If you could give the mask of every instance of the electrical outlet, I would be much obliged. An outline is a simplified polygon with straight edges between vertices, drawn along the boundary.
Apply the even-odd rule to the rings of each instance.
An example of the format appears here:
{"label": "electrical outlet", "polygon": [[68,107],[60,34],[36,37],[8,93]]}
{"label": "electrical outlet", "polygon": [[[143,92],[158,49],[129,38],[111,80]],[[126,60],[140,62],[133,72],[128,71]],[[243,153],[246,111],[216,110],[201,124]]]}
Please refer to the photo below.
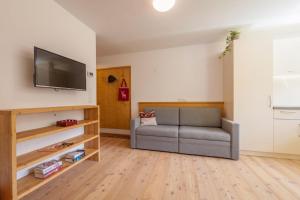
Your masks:
{"label": "electrical outlet", "polygon": [[87,72],[87,76],[90,77],[94,77],[94,73],[92,72]]}

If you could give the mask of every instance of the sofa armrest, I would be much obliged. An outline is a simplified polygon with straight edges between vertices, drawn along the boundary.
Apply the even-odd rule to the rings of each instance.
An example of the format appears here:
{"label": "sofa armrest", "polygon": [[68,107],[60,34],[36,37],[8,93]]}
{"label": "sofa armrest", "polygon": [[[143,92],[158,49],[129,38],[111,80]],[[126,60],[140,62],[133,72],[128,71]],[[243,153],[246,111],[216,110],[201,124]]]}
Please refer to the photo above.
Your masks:
{"label": "sofa armrest", "polygon": [[132,119],[131,122],[131,138],[130,136],[131,142],[131,148],[136,148],[136,131],[135,133],[136,127],[137,129],[140,125],[140,118],[134,118],[136,119]]}
{"label": "sofa armrest", "polygon": [[238,123],[234,123],[233,121],[228,120],[224,118],[222,120],[222,129],[231,134],[231,154],[232,159],[237,160],[239,159],[239,125]]}

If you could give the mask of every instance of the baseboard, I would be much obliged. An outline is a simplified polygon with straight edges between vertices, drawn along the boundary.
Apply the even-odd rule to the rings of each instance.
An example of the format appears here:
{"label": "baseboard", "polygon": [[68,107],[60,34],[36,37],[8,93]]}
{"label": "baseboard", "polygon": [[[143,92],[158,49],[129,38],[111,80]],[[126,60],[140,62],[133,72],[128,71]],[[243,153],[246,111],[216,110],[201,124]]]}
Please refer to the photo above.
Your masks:
{"label": "baseboard", "polygon": [[100,136],[103,137],[117,138],[124,139],[130,139],[130,135],[122,135],[118,134],[104,133],[100,133]]}
{"label": "baseboard", "polygon": [[241,155],[250,156],[254,156],[265,157],[274,158],[287,159],[296,160],[300,160],[300,155],[284,154],[280,153],[266,152],[261,152],[251,151],[241,150],[240,153]]}
{"label": "baseboard", "polygon": [[130,130],[120,129],[113,129],[105,128],[101,128],[100,131],[102,133],[114,134],[121,135],[128,135],[129,137],[130,133]]}

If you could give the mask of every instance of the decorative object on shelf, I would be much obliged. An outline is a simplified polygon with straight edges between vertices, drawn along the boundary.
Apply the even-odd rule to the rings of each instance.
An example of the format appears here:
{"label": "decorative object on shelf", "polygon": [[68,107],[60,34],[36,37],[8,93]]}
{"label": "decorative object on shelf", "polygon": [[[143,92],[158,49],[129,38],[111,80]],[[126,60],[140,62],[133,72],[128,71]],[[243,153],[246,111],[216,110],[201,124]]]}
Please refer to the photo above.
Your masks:
{"label": "decorative object on shelf", "polygon": [[56,122],[56,125],[62,127],[66,127],[76,125],[78,124],[78,120],[70,119],[66,119],[68,120],[61,120]]}
{"label": "decorative object on shelf", "polygon": [[38,150],[40,152],[55,152],[70,146],[74,145],[74,143],[72,142],[62,142],[62,143],[50,146],[51,147],[45,148]]}
{"label": "decorative object on shelf", "polygon": [[116,81],[117,79],[115,76],[111,75],[109,75],[108,78],[108,83],[112,83]]}
{"label": "decorative object on shelf", "polygon": [[119,101],[129,101],[129,87],[128,89],[126,81],[123,77],[121,85],[119,89],[119,93],[118,98]]}
{"label": "decorative object on shelf", "polygon": [[76,150],[78,151],[71,152],[67,154],[66,153],[65,160],[66,162],[73,163],[77,162],[82,159],[85,155],[85,150]]}
{"label": "decorative object on shelf", "polygon": [[234,30],[230,31],[227,37],[226,38],[226,45],[225,49],[222,54],[221,54],[219,58],[221,59],[222,58],[229,52],[231,51],[231,49],[233,41],[239,39],[240,35],[240,32],[238,31],[232,31]]}
{"label": "decorative object on shelf", "polygon": [[33,171],[34,171],[34,177],[42,179],[44,179],[50,176],[61,169],[63,164],[62,165],[62,161],[53,160],[41,164],[35,167]]}

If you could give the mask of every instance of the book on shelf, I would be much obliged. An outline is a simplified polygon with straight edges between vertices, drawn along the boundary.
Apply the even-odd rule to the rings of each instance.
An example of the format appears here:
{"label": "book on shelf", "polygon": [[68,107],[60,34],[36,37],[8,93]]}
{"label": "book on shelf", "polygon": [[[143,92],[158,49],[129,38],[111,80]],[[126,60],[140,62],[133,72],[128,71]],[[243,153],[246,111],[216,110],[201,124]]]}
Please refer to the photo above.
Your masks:
{"label": "book on shelf", "polygon": [[82,159],[84,156],[83,155],[78,157],[71,159],[73,158],[65,158],[65,161],[70,163],[74,163]]}
{"label": "book on shelf", "polygon": [[34,176],[37,178],[44,179],[48,177],[62,169],[62,165],[61,165],[45,174],[41,173],[34,173]]}
{"label": "book on shelf", "polygon": [[41,174],[46,174],[59,167],[62,166],[62,161],[52,160],[47,162],[46,162],[39,165],[34,168],[34,173]]}
{"label": "book on shelf", "polygon": [[65,158],[74,159],[77,157],[81,156],[85,154],[84,150],[76,150],[78,151],[71,152],[66,154],[65,157]]}
{"label": "book on shelf", "polygon": [[85,151],[83,150],[76,150],[78,151],[68,153],[67,155],[66,153],[65,160],[66,162],[73,163],[78,161],[82,159],[85,155]]}

